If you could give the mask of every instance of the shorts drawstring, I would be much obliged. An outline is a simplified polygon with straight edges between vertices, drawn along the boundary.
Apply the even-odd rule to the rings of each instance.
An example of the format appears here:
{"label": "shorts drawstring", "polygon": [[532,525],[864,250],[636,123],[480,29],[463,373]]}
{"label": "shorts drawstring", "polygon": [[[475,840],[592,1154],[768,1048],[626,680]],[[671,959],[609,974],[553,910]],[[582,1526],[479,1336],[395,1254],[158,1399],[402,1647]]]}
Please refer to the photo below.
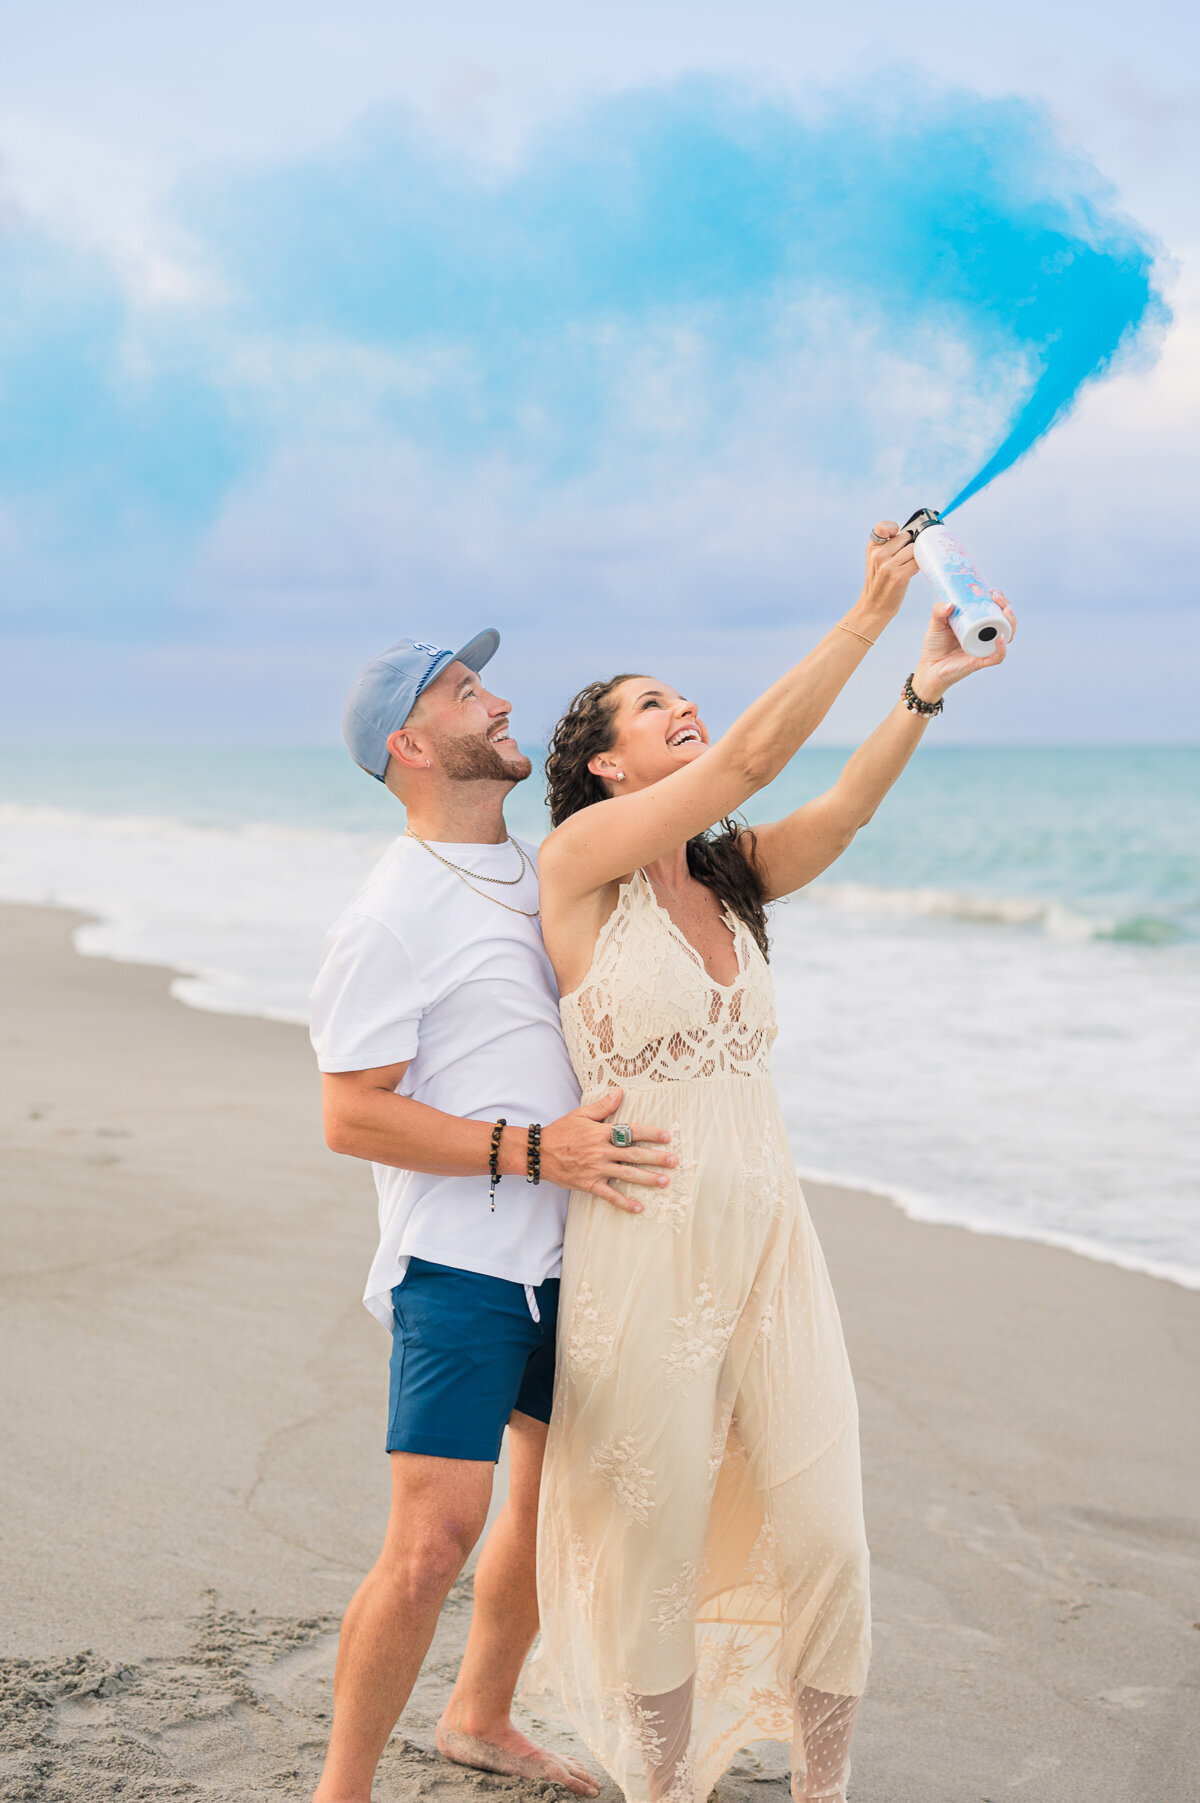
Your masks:
{"label": "shorts drawstring", "polygon": [[536,1298],[535,1290],[533,1286],[526,1284],[524,1288],[525,1295],[531,1318],[535,1324],[540,1324],[541,1317]]}

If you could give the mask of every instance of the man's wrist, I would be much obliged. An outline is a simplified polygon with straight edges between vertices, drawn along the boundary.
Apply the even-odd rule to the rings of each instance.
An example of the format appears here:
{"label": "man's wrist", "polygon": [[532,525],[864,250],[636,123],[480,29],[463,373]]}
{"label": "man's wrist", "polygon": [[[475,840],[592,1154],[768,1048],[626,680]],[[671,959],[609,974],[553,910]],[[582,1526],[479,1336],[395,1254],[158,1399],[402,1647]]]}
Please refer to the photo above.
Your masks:
{"label": "man's wrist", "polygon": [[502,1176],[526,1176],[527,1128],[509,1125],[502,1130],[497,1166]]}

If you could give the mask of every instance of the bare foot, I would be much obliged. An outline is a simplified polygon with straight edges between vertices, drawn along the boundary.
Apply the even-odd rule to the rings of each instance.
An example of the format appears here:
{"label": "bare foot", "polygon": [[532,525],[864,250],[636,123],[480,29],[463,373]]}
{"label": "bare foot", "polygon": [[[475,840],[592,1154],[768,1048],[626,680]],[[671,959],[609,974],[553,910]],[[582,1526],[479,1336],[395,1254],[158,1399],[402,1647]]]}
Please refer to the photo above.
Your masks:
{"label": "bare foot", "polygon": [[436,1730],[436,1744],[440,1755],[453,1762],[493,1773],[536,1779],[562,1786],[576,1795],[594,1797],[599,1794],[600,1784],[580,1762],[565,1754],[557,1754],[538,1746],[510,1725],[495,1738],[483,1739],[446,1726],[444,1718]]}

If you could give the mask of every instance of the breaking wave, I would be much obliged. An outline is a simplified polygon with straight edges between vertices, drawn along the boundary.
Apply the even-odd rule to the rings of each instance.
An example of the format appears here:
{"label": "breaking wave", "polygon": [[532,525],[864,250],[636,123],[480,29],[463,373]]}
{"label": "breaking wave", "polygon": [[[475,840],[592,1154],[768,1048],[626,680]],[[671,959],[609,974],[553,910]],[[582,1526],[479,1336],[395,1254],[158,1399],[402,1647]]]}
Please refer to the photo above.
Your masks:
{"label": "breaking wave", "polygon": [[1177,920],[1146,914],[1119,917],[1086,914],[1059,901],[1019,897],[999,897],[933,887],[907,888],[854,883],[817,881],[801,894],[804,902],[854,913],[955,921],[973,924],[1038,930],[1050,938],[1068,941],[1107,940],[1153,946],[1174,943],[1187,936]]}

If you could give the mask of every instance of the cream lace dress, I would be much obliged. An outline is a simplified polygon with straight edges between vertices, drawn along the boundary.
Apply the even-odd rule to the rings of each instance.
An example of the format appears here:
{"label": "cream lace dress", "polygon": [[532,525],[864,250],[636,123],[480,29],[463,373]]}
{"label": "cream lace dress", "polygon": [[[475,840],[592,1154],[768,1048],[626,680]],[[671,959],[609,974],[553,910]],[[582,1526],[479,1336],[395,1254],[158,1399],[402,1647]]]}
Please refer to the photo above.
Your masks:
{"label": "cream lace dress", "polygon": [[557,1381],[541,1493],[538,1558],[541,1635],[525,1690],[532,1702],[559,1697],[580,1735],[633,1802],[701,1803],[738,1748],[760,1739],[792,1740],[795,1797],[842,1799],[848,1774],[850,1734],[869,1658],[869,1604],[855,1394],[832,1288],[795,1174],[767,1059],[776,1028],[769,968],[745,926],[728,912],[739,972],[728,986],[713,981],[640,872],[622,890],[583,984],[561,1000],[565,1036],[587,1103],[616,1083],[626,1091],[621,1118],[668,1126],[681,1159],[668,1190],[638,1189],[646,1209],[635,1217],[578,1191],[570,1198],[560,1301]]}

